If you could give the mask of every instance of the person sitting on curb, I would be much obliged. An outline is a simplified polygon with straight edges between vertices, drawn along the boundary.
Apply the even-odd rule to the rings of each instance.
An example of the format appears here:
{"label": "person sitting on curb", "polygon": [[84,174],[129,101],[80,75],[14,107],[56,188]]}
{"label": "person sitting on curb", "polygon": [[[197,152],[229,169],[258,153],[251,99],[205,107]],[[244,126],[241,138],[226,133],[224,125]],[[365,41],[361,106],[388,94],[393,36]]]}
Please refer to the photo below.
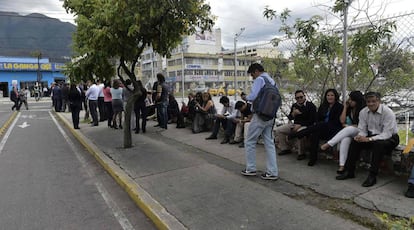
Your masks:
{"label": "person sitting on curb", "polygon": [[196,99],[197,101],[195,109],[196,109],[196,114],[193,122],[192,123],[192,132],[194,133],[198,133],[207,131],[211,131],[211,130],[213,126],[216,115],[217,112],[213,101],[210,94],[207,92],[203,92],[202,95],[202,100],[200,104],[198,101],[197,95],[196,94]]}
{"label": "person sitting on curb", "polygon": [[358,127],[359,131],[358,135],[353,138],[349,148],[348,158],[345,165],[345,173],[336,177],[337,180],[343,180],[353,178],[355,178],[355,173],[356,163],[360,156],[361,150],[367,150],[371,152],[371,165],[368,178],[363,182],[362,186],[366,187],[370,187],[376,184],[376,179],[379,169],[380,163],[384,155],[390,153],[399,143],[399,139],[397,125],[395,115],[391,109],[388,106],[381,104],[381,97],[379,93],[375,92],[368,92],[365,96],[367,107],[366,107],[360,111]]}
{"label": "person sitting on curb", "polygon": [[[409,198],[414,198],[414,167],[412,167],[411,172],[411,174],[408,180],[408,187],[406,193],[405,191],[405,196]],[[409,154],[414,145],[414,138],[411,138],[407,144],[404,150],[403,149],[403,154]],[[411,127],[411,132],[414,133],[414,122]]]}
{"label": "person sitting on curb", "polygon": [[409,198],[414,198],[414,167],[412,167],[411,174],[408,180],[408,187],[406,193],[405,191],[405,196]]}
{"label": "person sitting on curb", "polygon": [[353,137],[359,133],[359,129],[357,128],[359,120],[359,114],[362,109],[366,106],[365,99],[361,91],[353,91],[349,94],[349,98],[345,105],[340,118],[342,124],[344,128],[340,131],[331,139],[326,143],[321,146],[321,150],[326,150],[329,148],[334,146],[339,143],[339,168],[336,173],[341,174],[344,172],[344,167],[348,154],[349,146]]}
{"label": "person sitting on curb", "polygon": [[241,117],[238,119],[236,119],[237,125],[236,124],[235,136],[233,140],[228,143],[233,144],[240,143],[239,147],[243,148],[244,146],[244,141],[246,138],[247,133],[249,124],[251,119],[253,115],[251,109],[251,104],[243,101],[237,101],[235,105],[235,109],[241,112]]}
{"label": "person sitting on curb", "polygon": [[235,102],[233,101],[230,102],[229,98],[226,96],[222,96],[219,101],[223,106],[223,107],[220,113],[216,114],[216,118],[213,129],[212,134],[208,137],[205,140],[216,139],[221,125],[225,131],[225,136],[221,144],[229,143],[230,141],[230,136],[234,133],[235,125],[233,125],[233,120],[236,118],[237,112],[235,108]]}
{"label": "person sitting on curb", "polygon": [[[312,102],[307,100],[305,94],[302,90],[296,90],[295,95],[296,102],[291,106],[291,110],[288,116],[288,120],[293,120],[293,124],[289,123],[278,127],[274,130],[275,136],[279,142],[279,149],[281,150],[278,155],[285,155],[291,153],[291,145],[287,138],[289,134],[295,133],[309,126],[314,124],[316,120],[316,106]],[[298,148],[298,153],[297,160],[302,160],[306,158],[305,151],[305,139],[297,139],[295,144]]]}
{"label": "person sitting on curb", "polygon": [[325,91],[325,92],[323,101],[318,109],[317,116],[317,120],[315,124],[306,128],[291,134],[287,137],[290,139],[294,137],[302,138],[306,136],[310,136],[310,159],[307,166],[314,166],[316,163],[318,158],[319,142],[321,140],[325,140],[330,139],[338,133],[342,128],[342,124],[340,121],[340,116],[343,109],[343,105],[339,101],[339,95],[336,89],[329,89]]}

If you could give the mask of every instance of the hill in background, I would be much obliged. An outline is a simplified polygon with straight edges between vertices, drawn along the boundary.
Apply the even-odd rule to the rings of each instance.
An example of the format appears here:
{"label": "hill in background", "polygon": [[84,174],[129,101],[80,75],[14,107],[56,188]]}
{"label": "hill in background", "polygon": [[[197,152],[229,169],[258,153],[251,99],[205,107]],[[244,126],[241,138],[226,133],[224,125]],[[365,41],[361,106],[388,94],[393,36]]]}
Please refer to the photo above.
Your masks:
{"label": "hill in background", "polygon": [[33,52],[41,51],[42,57],[47,58],[54,62],[66,62],[65,57],[71,57],[72,53],[71,49],[72,39],[72,34],[76,31],[76,26],[70,23],[61,21],[57,19],[51,18],[44,15],[35,13],[24,16],[11,12],[0,12],[0,56],[11,56],[24,57],[33,56]]}

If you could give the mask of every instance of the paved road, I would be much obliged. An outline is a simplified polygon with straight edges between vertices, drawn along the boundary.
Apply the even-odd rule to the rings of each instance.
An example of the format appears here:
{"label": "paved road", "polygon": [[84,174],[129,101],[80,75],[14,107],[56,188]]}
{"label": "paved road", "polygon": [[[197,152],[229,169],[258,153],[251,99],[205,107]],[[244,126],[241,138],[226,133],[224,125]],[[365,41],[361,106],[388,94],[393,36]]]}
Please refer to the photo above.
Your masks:
{"label": "paved road", "polygon": [[[0,229],[155,229],[152,223],[133,203],[127,195],[103,170],[96,162],[60,125],[49,110],[51,102],[42,102],[31,105],[30,111],[22,110],[1,138],[0,147],[0,214]],[[4,122],[11,113],[9,105],[2,103],[0,107],[0,122]]]}

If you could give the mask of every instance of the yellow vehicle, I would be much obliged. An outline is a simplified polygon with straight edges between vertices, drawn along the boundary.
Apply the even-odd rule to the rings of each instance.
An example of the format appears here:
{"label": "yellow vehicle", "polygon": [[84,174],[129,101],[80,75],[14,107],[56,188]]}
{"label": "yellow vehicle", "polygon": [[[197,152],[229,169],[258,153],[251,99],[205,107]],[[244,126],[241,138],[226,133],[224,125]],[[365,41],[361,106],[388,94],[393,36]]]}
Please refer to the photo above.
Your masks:
{"label": "yellow vehicle", "polygon": [[229,88],[227,92],[228,96],[232,96],[236,94],[236,95],[240,95],[242,91],[240,89],[236,89],[236,90],[233,88]]}
{"label": "yellow vehicle", "polygon": [[221,87],[217,89],[217,94],[220,96],[225,95],[225,91],[223,87]]}
{"label": "yellow vehicle", "polygon": [[218,89],[214,88],[209,88],[208,92],[211,94],[209,95],[216,96],[218,95]]}

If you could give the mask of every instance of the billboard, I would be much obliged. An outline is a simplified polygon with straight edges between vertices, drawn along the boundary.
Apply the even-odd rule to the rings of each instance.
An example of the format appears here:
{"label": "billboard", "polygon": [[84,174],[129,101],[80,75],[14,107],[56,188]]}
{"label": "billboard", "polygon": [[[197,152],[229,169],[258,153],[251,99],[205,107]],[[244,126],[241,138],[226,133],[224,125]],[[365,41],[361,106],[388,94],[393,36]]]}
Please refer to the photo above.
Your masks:
{"label": "billboard", "polygon": [[216,36],[213,30],[212,32],[209,31],[205,31],[202,33],[201,31],[197,31],[195,35],[195,43],[202,44],[212,44],[214,45],[216,41]]}

